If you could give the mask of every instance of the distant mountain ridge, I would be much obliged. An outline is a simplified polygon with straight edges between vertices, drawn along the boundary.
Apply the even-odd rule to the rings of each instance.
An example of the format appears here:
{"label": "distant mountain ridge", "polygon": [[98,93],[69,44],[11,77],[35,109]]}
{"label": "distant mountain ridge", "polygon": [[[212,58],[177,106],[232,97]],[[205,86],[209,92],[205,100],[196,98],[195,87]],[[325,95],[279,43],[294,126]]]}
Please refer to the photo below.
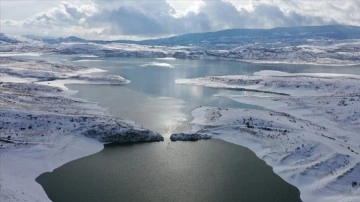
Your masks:
{"label": "distant mountain ridge", "polygon": [[46,38],[35,36],[14,36],[3,34],[0,35],[0,52],[22,52],[26,53],[30,52],[69,55],[91,55],[101,57],[109,57],[156,58],[171,57],[181,59],[198,59],[221,60],[282,63],[311,64],[342,65],[355,65],[360,64],[360,27],[340,25],[331,25],[327,26],[295,27],[284,27],[269,29],[233,29],[214,32],[198,33],[194,33],[165,38],[153,39],[140,41],[120,40],[113,41],[99,40],[88,40],[73,36],[63,38]]}
{"label": "distant mountain ridge", "polygon": [[[34,40],[41,41],[49,44],[70,43],[84,43],[89,42],[102,44],[111,43],[124,43],[144,45],[178,46],[176,45],[187,46],[191,45],[196,46],[206,46],[208,47],[220,44],[229,45],[233,44],[242,45],[250,43],[269,42],[273,43],[277,41],[294,45],[304,43],[308,40],[312,39],[319,40],[337,40],[360,39],[360,26],[338,25],[328,25],[326,26],[313,26],[291,27],[281,27],[269,29],[231,29],[212,32],[196,33],[191,33],[170,37],[137,41],[127,40],[87,40],[75,36],[56,38],[47,38],[30,35],[25,35],[24,37]],[[3,34],[0,34],[0,42],[9,43],[17,43],[18,41],[10,38]]]}
{"label": "distant mountain ridge", "polygon": [[66,43],[75,42],[79,42],[84,43],[89,41],[85,39],[84,39],[74,36],[65,37],[55,38],[47,38],[41,37],[30,35],[24,35],[24,37],[34,40],[36,40],[44,42],[51,44]]}
{"label": "distant mountain ridge", "polygon": [[312,38],[318,38],[316,39],[324,38],[337,40],[354,39],[360,39],[360,27],[356,26],[338,25],[330,25],[326,26],[314,26],[292,27],[281,27],[269,29],[230,29],[213,32],[197,33],[191,33],[172,37],[157,39],[145,40],[140,42],[141,44],[154,45],[198,45],[202,44],[231,43],[238,43],[251,42],[279,40],[283,41],[296,39],[301,40]]}
{"label": "distant mountain ridge", "polygon": [[0,33],[0,44],[7,44],[5,43],[15,44],[19,43],[19,41],[10,37],[3,33]]}

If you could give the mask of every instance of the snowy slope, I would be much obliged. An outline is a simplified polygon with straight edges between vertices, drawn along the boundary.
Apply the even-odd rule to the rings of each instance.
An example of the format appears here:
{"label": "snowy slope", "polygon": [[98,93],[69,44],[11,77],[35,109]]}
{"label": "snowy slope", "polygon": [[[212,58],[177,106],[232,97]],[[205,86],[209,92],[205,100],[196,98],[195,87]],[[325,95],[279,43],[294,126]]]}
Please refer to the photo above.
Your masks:
{"label": "snowy slope", "polygon": [[48,172],[72,160],[98,152],[103,148],[103,143],[118,142],[139,142],[162,141],[162,136],[146,129],[134,122],[107,115],[105,110],[93,103],[69,97],[74,92],[68,91],[64,84],[69,83],[84,83],[122,85],[130,82],[122,77],[101,75],[98,70],[43,62],[31,61],[30,62],[0,57],[0,185],[0,201],[50,201],[41,187],[34,179],[44,172]]}
{"label": "snowy slope", "polygon": [[224,109],[203,107],[193,111],[194,119],[192,123],[194,132],[205,134],[231,142],[248,147],[275,169],[273,170],[287,181],[300,189],[302,201],[360,201],[360,138],[359,134],[360,128],[360,77],[356,75],[316,74],[294,74],[272,71],[262,71],[253,76],[218,76],[193,79],[177,80],[178,84],[199,85],[211,87],[233,89],[248,89],[254,91],[246,96],[232,95],[222,95],[226,97],[244,103],[261,106],[265,110],[241,109]]}

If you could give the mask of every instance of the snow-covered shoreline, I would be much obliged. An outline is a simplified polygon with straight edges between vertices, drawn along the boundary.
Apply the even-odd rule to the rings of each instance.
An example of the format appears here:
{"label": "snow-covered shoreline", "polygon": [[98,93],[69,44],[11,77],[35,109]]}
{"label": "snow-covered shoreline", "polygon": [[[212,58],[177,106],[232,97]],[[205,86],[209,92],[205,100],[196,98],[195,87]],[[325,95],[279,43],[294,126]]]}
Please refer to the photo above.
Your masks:
{"label": "snow-covered shoreline", "polygon": [[114,142],[139,142],[162,141],[163,137],[144,128],[134,122],[107,115],[105,110],[94,103],[71,97],[75,92],[66,88],[65,84],[72,83],[87,83],[121,85],[126,84],[130,81],[118,76],[110,76],[97,74],[102,70],[31,61],[24,61],[0,57],[0,146],[0,201],[50,201],[40,185],[35,182],[36,177],[45,172],[49,172],[58,167],[68,162],[103,150],[103,143]]}
{"label": "snow-covered shoreline", "polygon": [[51,201],[46,194],[42,187],[35,180],[38,176],[46,172],[50,172],[66,163],[98,152],[103,149],[103,144],[93,139],[82,136],[75,136],[71,137],[60,137],[52,145],[34,146],[30,146],[31,148],[24,147],[6,150],[2,149],[0,157],[0,172],[1,195],[0,198],[1,201],[37,201],[41,202],[46,201]]}
{"label": "snow-covered shoreline", "polygon": [[[303,201],[360,201],[360,144],[360,139],[358,131],[360,131],[360,77],[356,75],[316,74],[294,74],[272,71],[263,71],[251,76],[236,75],[232,76],[215,76],[193,79],[176,80],[178,84],[199,85],[217,88],[235,89],[239,88],[259,91],[276,92],[277,94],[265,94],[253,93],[245,95],[220,95],[239,102],[262,107],[266,110],[242,109],[227,109],[204,107],[199,108],[193,111],[194,120],[192,122],[193,132],[207,135],[247,147],[254,151],[258,157],[264,160],[271,165],[276,173],[288,182],[298,187]],[[279,93],[287,94],[290,96],[279,95]]]}

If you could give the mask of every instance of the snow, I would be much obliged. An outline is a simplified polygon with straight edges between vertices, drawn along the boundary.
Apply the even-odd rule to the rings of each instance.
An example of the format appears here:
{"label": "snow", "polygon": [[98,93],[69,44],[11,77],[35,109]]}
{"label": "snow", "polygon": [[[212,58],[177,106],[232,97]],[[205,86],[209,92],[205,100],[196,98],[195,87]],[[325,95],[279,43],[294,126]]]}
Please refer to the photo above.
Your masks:
{"label": "snow", "polygon": [[245,61],[259,63],[276,63],[301,64],[330,65],[334,66],[345,65],[354,65],[359,64],[360,52],[359,48],[360,40],[348,40],[340,41],[342,40],[327,44],[318,45],[317,42],[297,45],[277,45],[272,43],[252,44],[243,45],[227,50],[205,50],[200,57],[208,59],[224,60]]}
{"label": "snow", "polygon": [[309,39],[300,41],[296,38],[289,39],[267,40],[263,39],[259,42],[243,41],[240,44],[237,38],[234,43],[224,44],[206,44],[195,46],[190,45],[186,46],[144,45],[127,43],[109,42],[100,42],[88,41],[72,43],[68,43],[52,44],[29,39],[25,37],[16,38],[7,35],[5,36],[19,41],[16,43],[4,43],[0,48],[0,55],[4,56],[36,54],[40,54],[44,53],[70,55],[80,57],[108,57],[155,58],[158,60],[172,60],[173,58],[184,59],[200,59],[219,60],[242,61],[257,63],[275,63],[324,65],[340,66],[349,65],[356,65],[360,64],[360,39],[355,39],[350,40],[320,39],[313,40]]}
{"label": "snow", "polygon": [[158,60],[169,60],[167,61],[172,60],[176,60],[176,58],[170,57],[166,57],[164,58],[155,58]]}
{"label": "snow", "polygon": [[103,148],[103,144],[90,138],[76,136],[58,137],[56,141],[49,145],[43,144],[39,144],[31,148],[26,148],[6,150],[2,149],[0,157],[0,168],[1,198],[0,196],[1,201],[50,201],[40,184],[36,183],[35,180],[38,176],[45,172],[50,172],[64,164],[73,160],[101,151]]}
{"label": "snow", "polygon": [[[358,84],[360,76],[356,75],[338,74],[326,74],[322,73],[306,74],[305,73],[299,74],[291,74],[275,71],[260,71],[251,77],[243,75],[217,76],[208,76],[203,78],[187,79],[179,79],[175,82],[179,84],[197,85],[201,85],[214,88],[224,88],[238,90],[244,90],[274,94],[298,96],[325,95],[335,95],[348,91],[349,88],[353,89],[355,94],[359,92]],[[332,81],[344,82],[342,86]]]}
{"label": "snow", "polygon": [[0,73],[1,82],[8,82],[23,83],[27,83],[32,82],[37,80],[35,79],[27,78],[23,78],[7,75],[9,74]]}
{"label": "snow", "polygon": [[193,111],[194,120],[192,121],[193,133],[205,134],[247,147],[254,151],[258,157],[266,161],[278,175],[288,182],[298,187],[303,201],[360,201],[360,185],[353,186],[353,182],[360,183],[360,138],[359,134],[360,128],[360,79],[359,75],[321,74],[294,74],[272,71],[261,71],[252,76],[239,75],[206,77],[202,78],[177,80],[177,83],[231,89],[247,89],[255,91],[251,94],[244,95],[218,95],[243,103],[260,106],[264,110],[246,109],[236,109],[201,107]]}
{"label": "snow", "polygon": [[42,53],[37,53],[33,52],[35,53],[25,52],[27,53],[23,52],[9,52],[7,53],[0,53],[0,57],[4,57],[19,56],[27,56],[38,57],[42,55]]}
{"label": "snow", "polygon": [[73,62],[100,62],[104,60],[87,59],[79,59],[81,60],[76,60]]}
{"label": "snow", "polygon": [[100,151],[103,147],[103,143],[116,142],[137,142],[162,141],[163,137],[144,128],[134,122],[107,115],[105,110],[94,103],[70,97],[73,93],[64,86],[68,83],[93,83],[117,85],[123,85],[130,81],[118,76],[100,75],[104,71],[97,69],[88,69],[84,67],[78,67],[35,61],[22,61],[14,59],[0,57],[0,151],[0,193],[0,201],[50,201],[41,187],[34,179],[44,172],[48,172],[68,162]]}
{"label": "snow", "polygon": [[154,66],[158,67],[173,68],[174,68],[174,66],[168,63],[164,63],[156,62],[155,61],[147,64],[143,64],[139,66],[143,67]]}
{"label": "snow", "polygon": [[[153,135],[135,123],[106,116],[105,110],[93,103],[69,97],[75,93],[64,85],[71,83],[82,83],[124,85],[131,82],[121,77],[101,75],[101,70],[35,61],[22,61],[11,59],[4,56],[32,56],[37,57],[43,54],[61,54],[81,57],[85,60],[98,61],[96,57],[143,57],[156,58],[154,62],[144,65],[174,68],[165,61],[176,58],[242,61],[269,63],[280,63],[326,65],[353,65],[360,64],[360,40],[331,41],[331,43],[308,40],[306,44],[288,45],[292,43],[260,43],[224,46],[210,50],[205,47],[185,46],[151,46],[121,43],[99,44],[91,42],[50,44],[18,36],[12,36],[18,43],[5,43],[0,46],[0,80],[1,84],[0,99],[1,124],[20,124],[12,130],[1,129],[0,181],[1,201],[44,201],[48,200],[42,189],[34,180],[38,174],[49,171],[69,161],[101,150],[103,144],[84,135],[106,142],[106,135],[100,133],[102,129],[108,130],[128,128],[128,131],[136,130],[143,141]],[[195,118],[192,124],[194,134],[208,135],[248,147],[273,167],[274,171],[290,183],[299,187],[303,201],[360,201],[359,185],[352,187],[352,182],[360,183],[359,141],[360,120],[359,75],[321,74],[293,74],[271,71],[262,71],[252,76],[223,76],[176,80],[178,84],[197,85],[238,90],[247,90],[246,96],[232,95],[218,95],[240,102],[260,106],[265,110],[202,108],[192,111]],[[57,122],[49,124],[39,122],[42,126],[49,125],[50,136],[38,137],[39,131],[34,130],[33,137],[28,137],[21,128],[29,128],[29,122],[34,121],[33,115]],[[94,127],[91,133],[80,130],[71,131],[72,115],[78,122],[76,128],[85,122],[81,119],[90,120],[88,127]],[[63,132],[55,130],[64,122]],[[19,137],[13,137],[17,132]],[[9,134],[11,139],[6,139]]]}
{"label": "snow", "polygon": [[292,77],[296,76],[298,77],[302,76],[303,77],[318,77],[322,78],[335,77],[345,77],[349,78],[360,79],[360,75],[346,74],[328,73],[290,73],[278,71],[270,70],[263,70],[259,72],[255,72],[254,75],[259,76],[271,76]]}
{"label": "snow", "polygon": [[33,61],[25,62],[18,60],[7,58],[2,58],[2,62],[0,65],[0,74],[5,75],[2,77],[2,81],[13,81],[19,82],[23,79],[23,82],[29,82],[31,81],[40,84],[58,87],[64,90],[68,90],[65,84],[75,83],[82,84],[103,84],[122,85],[130,83],[130,81],[123,78],[123,77],[115,75],[105,75],[99,74],[106,72],[105,70],[94,68],[75,67],[71,66],[61,65],[54,65],[44,62],[39,62]]}

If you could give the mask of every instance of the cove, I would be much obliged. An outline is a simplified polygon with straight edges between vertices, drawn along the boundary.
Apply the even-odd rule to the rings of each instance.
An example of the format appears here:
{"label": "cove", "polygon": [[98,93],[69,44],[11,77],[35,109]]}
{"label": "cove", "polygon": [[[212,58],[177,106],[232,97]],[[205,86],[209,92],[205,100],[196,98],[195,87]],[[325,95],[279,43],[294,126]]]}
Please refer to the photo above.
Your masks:
{"label": "cove", "polygon": [[36,179],[44,188],[50,199],[54,201],[160,201],[275,201],[279,202],[300,201],[300,194],[297,188],[290,185],[273,173],[272,168],[256,157],[254,153],[245,148],[219,140],[210,140],[197,142],[173,142],[115,145],[107,145],[104,150],[98,153],[66,164],[50,173],[45,173]]}

